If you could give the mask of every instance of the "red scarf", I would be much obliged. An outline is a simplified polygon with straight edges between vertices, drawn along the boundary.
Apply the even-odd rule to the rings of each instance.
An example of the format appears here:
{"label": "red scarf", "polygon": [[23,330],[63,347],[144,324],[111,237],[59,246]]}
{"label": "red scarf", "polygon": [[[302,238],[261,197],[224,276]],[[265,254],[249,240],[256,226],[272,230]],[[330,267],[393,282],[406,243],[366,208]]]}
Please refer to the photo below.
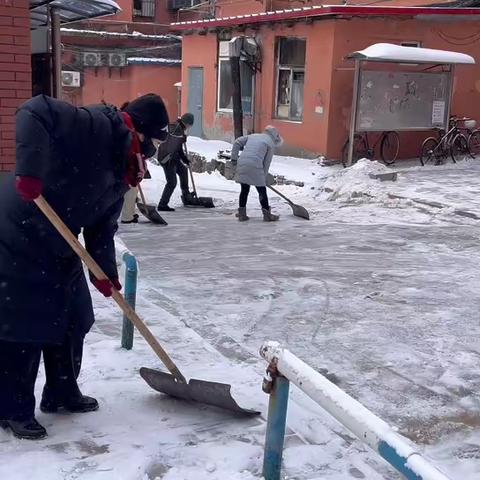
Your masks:
{"label": "red scarf", "polygon": [[122,117],[126,125],[132,133],[132,140],[128,154],[127,163],[127,168],[124,179],[125,183],[135,188],[142,180],[146,171],[146,163],[144,157],[141,153],[140,142],[132,120],[129,114],[125,112],[121,112]]}

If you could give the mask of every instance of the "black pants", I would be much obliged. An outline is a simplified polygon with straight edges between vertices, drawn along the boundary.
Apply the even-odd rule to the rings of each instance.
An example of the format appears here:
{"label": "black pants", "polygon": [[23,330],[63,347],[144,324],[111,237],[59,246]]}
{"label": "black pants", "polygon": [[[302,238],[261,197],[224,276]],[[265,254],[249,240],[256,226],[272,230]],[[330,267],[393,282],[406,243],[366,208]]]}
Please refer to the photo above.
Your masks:
{"label": "black pants", "polygon": [[[269,204],[266,187],[264,186],[257,186],[256,188],[258,192],[260,204],[261,204],[262,208],[269,210]],[[250,191],[250,185],[241,183],[241,190],[239,200],[239,207],[242,208],[246,207],[249,193]]]}
{"label": "black pants", "polygon": [[166,206],[168,204],[177,184],[177,174],[179,176],[181,189],[183,194],[188,194],[189,190],[188,179],[188,174],[187,167],[179,160],[175,159],[171,159],[166,163],[162,165],[165,173],[166,183],[160,200],[158,205]]}
{"label": "black pants", "polygon": [[0,341],[0,420],[23,420],[33,418],[35,409],[35,403],[34,388],[39,368],[40,358],[43,351],[46,380],[43,395],[46,399],[60,403],[70,399],[78,398],[81,394],[77,382],[81,367],[84,337],[76,338],[67,336],[63,344],[43,346],[39,344],[7,342]]}

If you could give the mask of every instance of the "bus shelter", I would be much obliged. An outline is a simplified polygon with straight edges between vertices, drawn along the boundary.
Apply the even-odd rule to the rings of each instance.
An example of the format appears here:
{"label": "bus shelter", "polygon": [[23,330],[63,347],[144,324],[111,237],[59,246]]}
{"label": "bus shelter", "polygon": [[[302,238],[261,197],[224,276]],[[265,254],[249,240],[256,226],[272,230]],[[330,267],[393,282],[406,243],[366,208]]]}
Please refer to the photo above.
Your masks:
{"label": "bus shelter", "polygon": [[380,43],[352,53],[345,58],[355,61],[355,69],[349,138],[347,166],[352,164],[355,135],[371,132],[401,131],[426,131],[434,129],[448,129],[452,96],[455,65],[462,64],[475,64],[474,58],[466,54],[448,51],[414,47],[407,47],[384,43]]}

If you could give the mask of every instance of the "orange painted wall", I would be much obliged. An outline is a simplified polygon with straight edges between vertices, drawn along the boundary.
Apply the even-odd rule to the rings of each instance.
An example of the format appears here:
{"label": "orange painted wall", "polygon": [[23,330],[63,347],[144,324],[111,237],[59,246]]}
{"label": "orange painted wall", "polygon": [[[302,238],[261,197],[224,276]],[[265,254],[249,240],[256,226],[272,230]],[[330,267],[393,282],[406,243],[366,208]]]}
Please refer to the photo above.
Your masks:
{"label": "orange painted wall", "polygon": [[[453,113],[480,119],[480,24],[463,20],[446,22],[405,19],[355,19],[347,20],[326,20],[316,21],[311,24],[297,23],[291,26],[276,24],[261,27],[255,31],[241,32],[256,37],[262,48],[262,72],[256,75],[255,102],[255,117],[245,119],[245,131],[259,131],[269,124],[276,125],[285,139],[286,147],[291,147],[298,154],[315,153],[338,159],[347,135],[347,129],[349,124],[353,85],[353,63],[343,60],[347,54],[379,42],[400,43],[404,41],[420,41],[424,47],[464,52],[478,58],[479,65],[457,67],[454,89]],[[217,112],[217,39],[214,33],[204,35],[192,34],[183,37],[182,94],[183,109],[186,109],[188,96],[188,66],[204,67],[204,125],[207,138],[232,139],[232,114]],[[292,36],[307,38],[306,67],[304,98],[304,117],[301,123],[278,120],[274,118],[276,75],[274,49],[275,37]],[[429,136],[432,132],[423,132],[419,134],[401,134],[401,157],[417,156],[423,138]]]}
{"label": "orange painted wall", "polygon": [[[296,152],[320,151],[326,142],[328,109],[331,86],[328,72],[332,61],[334,21],[327,21],[317,25],[297,24],[290,28],[279,24],[271,27],[262,27],[256,36],[261,44],[263,57],[262,72],[256,75],[255,102],[255,114],[253,119],[246,116],[244,124],[245,131],[261,131],[268,123],[278,127],[287,145],[293,147]],[[204,67],[204,124],[206,136],[210,138],[222,138],[231,139],[232,123],[232,114],[217,111],[217,40],[215,35],[194,35],[183,37],[182,59],[182,108],[187,109],[188,89],[188,67]],[[274,54],[276,37],[291,36],[307,38],[305,87],[304,92],[305,109],[303,122],[297,122],[277,120],[274,116],[275,102],[276,67]],[[323,113],[315,113],[315,107],[323,107]],[[245,35],[256,35],[246,30]]]}
{"label": "orange painted wall", "polygon": [[170,117],[174,119],[178,117],[177,96],[177,90],[174,84],[180,81],[181,75],[180,67],[165,67],[136,65],[121,69],[110,69],[106,67],[96,69],[85,69],[83,76],[83,85],[81,89],[73,88],[64,90],[64,98],[76,105],[83,105],[96,104],[102,101],[119,106],[125,102],[147,93],[156,93],[161,95],[166,105]]}

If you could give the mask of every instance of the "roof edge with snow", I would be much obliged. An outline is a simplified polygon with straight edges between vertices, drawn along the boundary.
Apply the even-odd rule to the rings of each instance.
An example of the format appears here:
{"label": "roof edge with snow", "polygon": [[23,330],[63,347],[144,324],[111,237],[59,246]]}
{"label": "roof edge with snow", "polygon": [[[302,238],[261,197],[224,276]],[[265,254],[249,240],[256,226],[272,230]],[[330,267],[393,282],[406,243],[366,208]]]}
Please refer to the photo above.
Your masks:
{"label": "roof edge with snow", "polygon": [[460,20],[480,20],[480,8],[450,8],[410,7],[399,7],[391,6],[387,7],[346,5],[339,6],[321,5],[272,11],[203,20],[177,22],[169,24],[174,31],[190,30],[220,27],[235,27],[241,25],[256,24],[277,21],[299,20],[316,17],[342,16],[347,17],[359,16],[370,17],[424,17],[432,18],[450,16],[449,21],[453,18]]}

